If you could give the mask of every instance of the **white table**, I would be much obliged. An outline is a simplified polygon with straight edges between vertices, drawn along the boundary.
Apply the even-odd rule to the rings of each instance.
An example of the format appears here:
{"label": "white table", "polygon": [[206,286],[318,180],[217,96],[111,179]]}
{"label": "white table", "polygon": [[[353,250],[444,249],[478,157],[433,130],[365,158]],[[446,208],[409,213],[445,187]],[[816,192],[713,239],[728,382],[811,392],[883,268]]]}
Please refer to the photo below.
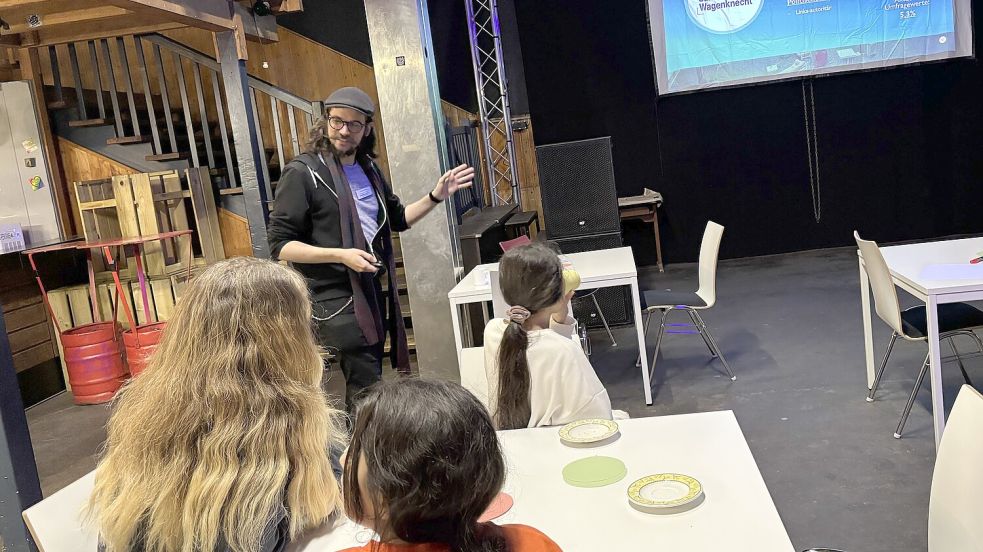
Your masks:
{"label": "white table", "polygon": [[[948,303],[979,300],[983,300],[983,266],[977,276],[967,263],[983,249],[983,238],[961,239],[885,247],[881,251],[889,268],[894,283],[926,304],[933,416],[936,447],[941,439],[945,421],[943,387],[941,379],[941,360],[938,323],[938,305]],[[870,288],[861,254],[859,264],[868,388],[872,387],[875,374],[874,356],[871,323]]]}
{"label": "white table", "polygon": [[[514,508],[495,521],[500,524],[521,523],[537,527],[557,542],[565,552],[616,550],[656,550],[698,552],[790,552],[794,549],[732,411],[621,420],[621,437],[609,445],[587,449],[570,448],[559,443],[557,427],[498,432],[508,468],[505,490],[515,498]],[[33,521],[32,530],[43,552],[70,552],[96,549],[96,533],[79,522],[79,514],[92,489],[94,478],[91,473],[26,511],[25,517]],[[660,471],[689,474],[702,482],[707,499],[690,512],[661,516],[645,514],[630,508],[625,491],[634,480]],[[585,490],[564,484],[560,470],[569,462],[592,455],[609,455],[624,460],[629,472],[622,481],[606,487]],[[289,548],[294,552],[331,552],[366,543],[373,536],[372,532],[344,519],[337,526],[313,531]]]}
{"label": "white table", "polygon": [[[641,371],[645,401],[648,406],[652,404],[651,388],[640,302],[636,265],[630,247],[624,247],[563,255],[568,258],[581,277],[581,284],[578,290],[585,290],[630,285],[635,324],[641,360]],[[489,284],[479,285],[478,276],[498,269],[498,263],[479,265],[470,271],[448,294],[451,310],[454,337],[459,361],[463,347],[460,309],[462,305],[492,301],[492,292]]]}
{"label": "white table", "polygon": [[[505,490],[515,498],[515,506],[495,523],[520,523],[534,526],[555,540],[565,552],[595,552],[607,550],[654,550],[700,552],[793,552],[793,547],[732,411],[621,420],[622,437],[610,445],[589,449],[568,448],[559,442],[556,428],[522,429],[499,433],[509,469]],[[664,471],[689,474],[702,482],[707,499],[690,512],[660,516],[638,512],[628,504],[626,490],[631,483],[643,476]],[[569,462],[592,455],[608,455],[624,460],[629,474],[616,484],[594,489],[575,488],[562,481],[561,469]],[[350,522],[310,536],[292,549],[298,552],[329,552],[366,543],[372,536],[371,532]]]}

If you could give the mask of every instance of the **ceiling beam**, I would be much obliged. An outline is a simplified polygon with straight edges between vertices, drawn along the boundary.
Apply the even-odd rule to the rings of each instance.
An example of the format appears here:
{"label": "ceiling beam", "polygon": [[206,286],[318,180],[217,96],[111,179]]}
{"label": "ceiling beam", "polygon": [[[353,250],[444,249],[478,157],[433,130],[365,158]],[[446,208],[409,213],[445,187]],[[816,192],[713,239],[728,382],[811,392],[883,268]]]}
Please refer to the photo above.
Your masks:
{"label": "ceiling beam", "polygon": [[[36,29],[47,29],[58,25],[79,24],[87,24],[95,21],[109,19],[132,14],[126,10],[118,7],[108,6],[60,12],[41,16],[42,25]],[[25,32],[31,30],[26,21],[7,21],[10,26],[9,32],[4,30],[4,34],[13,34]]]}
{"label": "ceiling beam", "polygon": [[60,26],[47,29],[41,28],[37,45],[51,45],[72,42],[80,42],[102,38],[112,38],[130,34],[146,34],[186,27],[184,24],[172,22],[135,22],[132,15],[111,19],[93,22],[83,30],[71,26]]}
{"label": "ceiling beam", "polygon": [[0,9],[8,9],[13,8],[24,9],[45,4],[47,0],[0,0]]}
{"label": "ceiling beam", "polygon": [[225,0],[106,0],[109,4],[132,11],[138,14],[144,14],[155,18],[183,24],[189,26],[201,28],[215,32],[227,31],[234,29],[233,11],[229,1]]}

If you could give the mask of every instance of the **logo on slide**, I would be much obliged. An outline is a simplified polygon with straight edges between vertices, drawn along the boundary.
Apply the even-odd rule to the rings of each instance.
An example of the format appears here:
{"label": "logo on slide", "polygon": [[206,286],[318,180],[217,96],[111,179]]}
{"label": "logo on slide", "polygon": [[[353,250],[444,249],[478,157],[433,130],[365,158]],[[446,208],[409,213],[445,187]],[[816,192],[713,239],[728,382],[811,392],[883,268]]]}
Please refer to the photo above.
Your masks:
{"label": "logo on slide", "polygon": [[706,30],[715,33],[730,33],[740,30],[752,22],[759,13],[764,0],[684,0],[690,17],[697,25]]}

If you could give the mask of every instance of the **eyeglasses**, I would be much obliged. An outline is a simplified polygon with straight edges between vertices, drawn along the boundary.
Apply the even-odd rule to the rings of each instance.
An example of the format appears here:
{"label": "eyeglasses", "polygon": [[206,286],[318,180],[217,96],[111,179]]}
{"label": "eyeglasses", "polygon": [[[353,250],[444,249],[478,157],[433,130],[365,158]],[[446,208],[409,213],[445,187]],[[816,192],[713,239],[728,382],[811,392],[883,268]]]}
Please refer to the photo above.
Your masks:
{"label": "eyeglasses", "polygon": [[337,117],[329,117],[327,120],[330,127],[336,130],[340,130],[347,126],[349,131],[353,133],[361,132],[365,126],[362,122],[356,121],[346,121]]}

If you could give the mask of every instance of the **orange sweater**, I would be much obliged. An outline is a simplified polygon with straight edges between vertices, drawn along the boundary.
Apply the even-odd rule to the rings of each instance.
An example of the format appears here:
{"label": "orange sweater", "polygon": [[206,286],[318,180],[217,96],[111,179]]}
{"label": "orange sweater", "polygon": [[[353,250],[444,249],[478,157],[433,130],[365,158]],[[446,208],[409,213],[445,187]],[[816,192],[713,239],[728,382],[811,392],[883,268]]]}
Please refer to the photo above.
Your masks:
{"label": "orange sweater", "polygon": [[[547,536],[538,530],[529,526],[516,524],[500,526],[510,548],[510,552],[562,552],[561,548]],[[418,544],[383,544],[373,541],[361,547],[348,548],[340,552],[449,552],[450,548],[445,544],[436,543]]]}

